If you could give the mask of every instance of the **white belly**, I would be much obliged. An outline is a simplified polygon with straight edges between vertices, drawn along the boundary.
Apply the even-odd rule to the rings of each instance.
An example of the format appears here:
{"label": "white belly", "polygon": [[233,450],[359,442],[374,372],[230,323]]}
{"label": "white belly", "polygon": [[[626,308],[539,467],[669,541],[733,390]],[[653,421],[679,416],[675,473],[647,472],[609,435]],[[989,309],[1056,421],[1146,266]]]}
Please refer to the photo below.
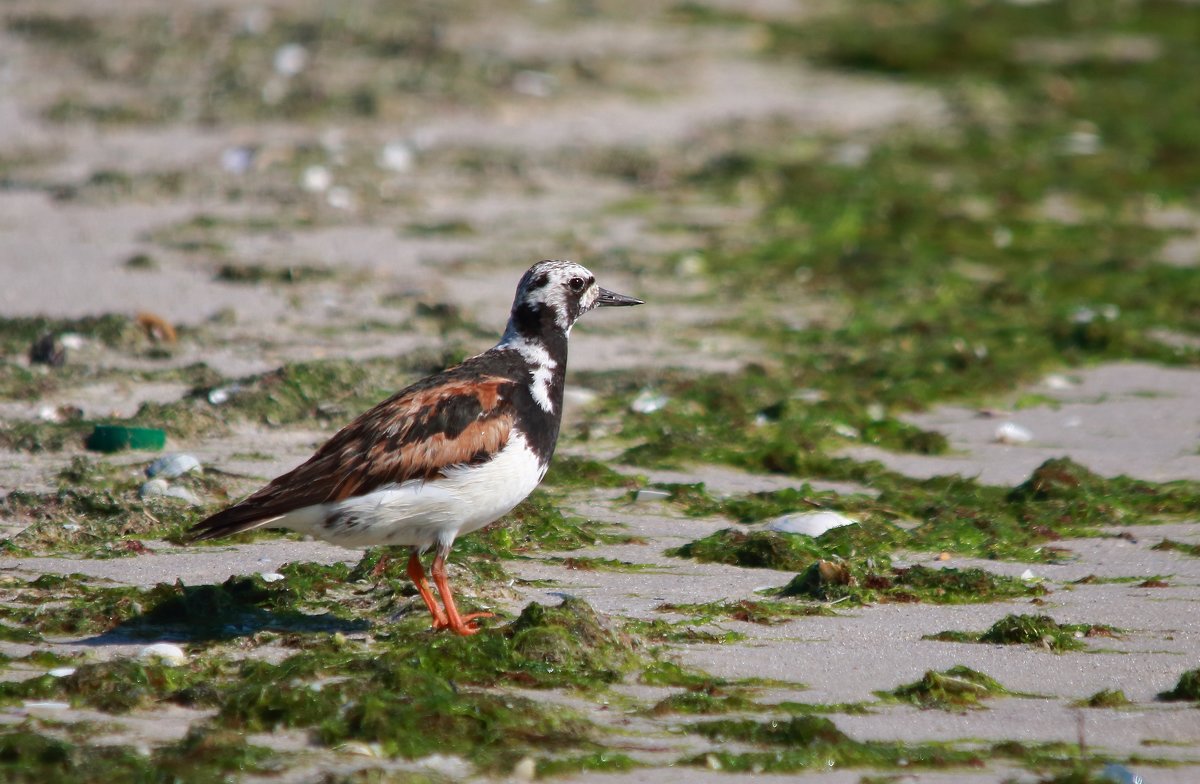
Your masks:
{"label": "white belly", "polygon": [[343,546],[404,545],[427,549],[439,544],[448,547],[458,535],[478,530],[507,513],[532,492],[546,473],[520,434],[514,434],[504,449],[491,460],[481,465],[449,468],[445,477],[427,481],[414,480],[382,487],[366,495],[334,503],[317,505],[296,511],[270,524],[311,535]]}

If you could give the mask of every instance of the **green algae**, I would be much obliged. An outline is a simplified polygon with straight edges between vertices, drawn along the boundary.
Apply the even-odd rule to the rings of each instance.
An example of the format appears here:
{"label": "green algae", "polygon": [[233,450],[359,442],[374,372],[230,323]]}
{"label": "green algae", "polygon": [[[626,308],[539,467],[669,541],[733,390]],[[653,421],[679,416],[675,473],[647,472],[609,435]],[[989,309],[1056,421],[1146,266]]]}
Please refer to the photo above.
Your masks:
{"label": "green algae", "polygon": [[1165,701],[1193,701],[1200,702],[1200,668],[1183,672],[1174,687],[1170,690],[1157,694],[1158,699]]}
{"label": "green algae", "polygon": [[1186,543],[1165,538],[1150,549],[1159,551],[1169,551],[1176,552],[1195,557],[1200,557],[1200,545]]}
{"label": "green algae", "polygon": [[995,574],[979,568],[961,569],[950,568],[936,569],[918,565],[910,567],[894,567],[883,569],[836,564],[822,560],[812,564],[780,590],[780,596],[808,598],[822,601],[849,600],[853,603],[888,602],[924,602],[946,604],[981,603],[1023,597],[1044,595],[1047,591],[1043,586],[1019,579]]}
{"label": "green algae", "polygon": [[672,603],[665,603],[655,607],[655,611],[680,614],[689,616],[689,623],[704,624],[726,619],[761,625],[774,625],[787,622],[802,617],[827,616],[833,614],[829,608],[821,605],[799,605],[795,603],[764,600],[726,600],[713,602],[684,604]]}
{"label": "green algae", "polygon": [[536,776],[540,778],[590,772],[625,772],[644,767],[644,763],[640,763],[627,755],[611,751],[597,751],[589,754],[553,759],[539,759],[536,766]]}
{"label": "green algae", "polygon": [[[138,469],[77,456],[56,476],[57,490],[50,492],[15,490],[0,501],[0,510],[16,519],[30,521],[28,526],[7,540],[8,545],[29,553],[68,552],[96,557],[118,557],[143,553],[142,538],[167,538],[180,536],[184,530],[200,518],[201,511],[181,501],[164,497],[139,498],[138,489],[145,479]],[[227,498],[224,482],[213,473],[193,472],[175,479],[171,483],[200,495],[223,501]]]}
{"label": "green algae", "polygon": [[682,760],[686,764],[704,766],[732,772],[781,773],[810,769],[825,770],[844,767],[893,768],[901,767],[918,769],[956,767],[982,764],[981,753],[970,750],[960,750],[944,744],[909,744],[855,741],[844,733],[829,719],[817,716],[798,716],[786,719],[764,721],[726,719],[687,725],[687,730],[721,743],[735,742],[774,747],[771,751],[741,753],[719,750]]}
{"label": "green algae", "polygon": [[331,269],[300,265],[291,265],[283,267],[269,267],[264,265],[227,263],[220,266],[216,273],[216,280],[227,283],[246,284],[278,283],[287,284],[296,284],[328,280],[335,276]]}
{"label": "green algae", "polygon": [[1010,614],[999,620],[985,631],[980,633],[966,632],[943,632],[928,636],[924,639],[958,642],[972,642],[1009,645],[1026,645],[1043,648],[1058,653],[1077,650],[1087,650],[1084,638],[1107,637],[1117,637],[1121,630],[1102,624],[1060,624],[1048,615],[1018,615]]}
{"label": "green algae", "polygon": [[770,531],[745,532],[737,529],[724,529],[705,538],[668,550],[666,554],[686,558],[694,558],[703,562],[714,562],[753,568],[762,568],[793,571],[803,568],[812,560],[814,554],[805,537]]}
{"label": "green algae", "polygon": [[0,701],[11,705],[26,700],[40,700],[65,697],[74,705],[85,706],[111,714],[123,714],[139,708],[147,708],[164,701],[184,702],[178,697],[186,689],[209,679],[212,673],[200,668],[175,667],[132,660],[116,660],[108,662],[80,664],[71,675],[59,678],[44,675],[22,681],[0,683]]}
{"label": "green algae", "polygon": [[981,702],[994,697],[1011,695],[1009,691],[987,675],[961,665],[941,672],[929,670],[916,682],[898,687],[894,690],[875,692],[882,700],[893,702],[911,703],[925,709],[958,710],[983,707]]}
{"label": "green algae", "polygon": [[1121,689],[1103,689],[1087,697],[1072,703],[1075,707],[1102,708],[1116,708],[1125,707],[1133,704]]}
{"label": "green algae", "polygon": [[248,744],[245,739],[232,733],[194,728],[181,740],[158,748],[147,755],[127,746],[80,743],[57,739],[22,725],[0,730],[0,776],[14,784],[40,784],[45,781],[60,784],[82,784],[99,781],[153,782],[169,780],[181,784],[219,784],[233,775],[269,772],[274,769],[275,751]]}
{"label": "green algae", "polygon": [[[1102,527],[1152,522],[1184,515],[1200,503],[1200,486],[1193,482],[1150,483],[1126,477],[1104,478],[1065,458],[1047,460],[1016,488],[990,486],[957,476],[911,479],[882,469],[876,464],[839,464],[837,479],[868,483],[879,491],[877,496],[853,495],[837,497],[835,509],[858,518],[858,524],[835,528],[816,538],[766,531],[726,529],[673,550],[669,554],[734,565],[802,571],[818,560],[851,560],[858,577],[867,572],[856,558],[886,559],[893,551],[948,552],[977,557],[1042,562],[1059,560],[1061,553],[1054,545],[1059,539],[1100,535]],[[829,504],[833,498],[816,496],[804,488],[720,499],[712,498],[700,485],[673,488],[674,499],[690,514],[699,516],[724,515],[746,522],[756,522],[802,509]],[[1022,595],[1016,582],[971,572],[970,579],[987,580],[997,595]],[[918,584],[930,573],[920,570],[908,576],[914,596],[933,586]],[[965,597],[970,589],[945,592]],[[875,568],[889,582],[895,577]]]}

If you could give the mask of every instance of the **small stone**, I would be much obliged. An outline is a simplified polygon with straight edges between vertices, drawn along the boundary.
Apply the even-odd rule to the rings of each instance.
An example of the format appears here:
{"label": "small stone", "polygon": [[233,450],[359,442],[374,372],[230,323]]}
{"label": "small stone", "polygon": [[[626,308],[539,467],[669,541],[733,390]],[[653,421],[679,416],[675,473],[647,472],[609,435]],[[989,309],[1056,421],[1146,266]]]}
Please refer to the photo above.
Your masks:
{"label": "small stone", "polygon": [[191,472],[200,471],[202,467],[200,461],[192,455],[183,453],[176,453],[163,456],[155,460],[144,470],[148,478],[160,477],[166,479],[172,479]]}
{"label": "small stone", "polygon": [[238,175],[244,175],[252,169],[257,151],[250,147],[236,146],[223,150],[220,161],[222,170],[228,173]]}
{"label": "small stone", "polygon": [[284,77],[294,77],[304,70],[308,63],[309,57],[308,51],[303,45],[296,43],[289,43],[278,48],[275,53],[273,63],[275,72]]}
{"label": "small stone", "polygon": [[647,501],[655,501],[668,499],[671,495],[670,491],[654,488],[644,488],[638,490],[635,496],[635,500],[640,502]]}
{"label": "small stone", "polygon": [[169,484],[165,479],[159,478],[154,478],[142,484],[139,490],[139,497],[143,498],[160,497],[166,496],[167,492],[170,488]]}
{"label": "small stone", "polygon": [[169,486],[164,494],[164,497],[177,499],[185,502],[193,506],[202,506],[203,502],[191,491],[183,487],[173,486]]}
{"label": "small stone", "polygon": [[1046,377],[1043,382],[1048,389],[1057,390],[1065,390],[1076,386],[1068,377],[1060,374],[1051,374]]}
{"label": "small stone", "polygon": [[1024,427],[1012,422],[1006,422],[997,427],[995,432],[994,439],[997,443],[1012,445],[1016,445],[1028,443],[1033,440],[1033,435],[1031,431]]}
{"label": "small stone", "polygon": [[835,528],[856,524],[859,522],[833,511],[825,510],[812,512],[791,513],[776,518],[767,523],[766,529],[779,532],[799,534],[815,537]]}
{"label": "small stone", "polygon": [[47,672],[47,675],[56,678],[63,678],[73,674],[77,671],[75,667],[58,667]]}
{"label": "small stone", "polygon": [[404,141],[392,141],[382,146],[377,159],[377,164],[383,169],[398,173],[405,173],[411,171],[415,163],[415,155],[411,146]]}
{"label": "small stone", "polygon": [[536,772],[536,763],[531,757],[525,756],[518,761],[514,766],[512,771],[511,778],[516,781],[530,781],[534,780]]}
{"label": "small stone", "polygon": [[241,385],[236,383],[223,387],[215,388],[209,391],[207,398],[210,404],[214,405],[221,405],[227,402],[242,389]]}
{"label": "small stone", "polygon": [[267,583],[272,583],[284,580],[285,579],[285,575],[275,572],[269,572],[265,573],[260,573],[260,576],[263,581]]}
{"label": "small stone", "polygon": [[185,664],[188,660],[187,654],[177,645],[170,643],[155,643],[146,647],[138,654],[138,658],[145,661],[157,661],[164,665],[171,666],[179,666]]}
{"label": "small stone", "polygon": [[669,398],[665,395],[650,389],[644,389],[633,400],[630,405],[631,410],[637,413],[644,414],[648,414],[656,412],[664,408],[669,403]]}
{"label": "small stone", "polygon": [[347,211],[354,209],[356,202],[353,193],[349,188],[342,186],[337,186],[329,189],[326,196],[326,202],[331,208]]}
{"label": "small stone", "polygon": [[1043,579],[1038,576],[1030,569],[1025,569],[1020,576],[1020,579],[1027,582],[1034,582],[1039,581]]}
{"label": "small stone", "polygon": [[304,190],[313,193],[319,193],[327,191],[331,186],[333,182],[333,176],[329,169],[324,166],[318,165],[313,165],[306,168],[302,174],[301,180],[301,184]]}

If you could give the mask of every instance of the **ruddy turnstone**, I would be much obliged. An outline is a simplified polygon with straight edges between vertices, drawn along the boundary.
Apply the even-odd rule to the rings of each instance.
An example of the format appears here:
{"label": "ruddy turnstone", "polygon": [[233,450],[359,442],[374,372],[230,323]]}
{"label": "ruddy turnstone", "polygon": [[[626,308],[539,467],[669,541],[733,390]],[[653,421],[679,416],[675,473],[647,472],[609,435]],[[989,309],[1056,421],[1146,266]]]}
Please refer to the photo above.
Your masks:
{"label": "ruddy turnstone", "polygon": [[[480,529],[509,512],[538,485],[546,473],[560,430],[569,331],[578,318],[595,307],[639,305],[643,301],[600,288],[587,268],[569,261],[545,261],[533,265],[520,280],[505,331],[496,347],[413,384],[355,419],[322,445],[310,459],[234,505],[193,526],[192,541],[217,538],[260,527],[286,528],[345,546],[405,545],[411,548],[407,571],[432,615],[434,628],[469,635],[479,630],[472,620],[492,613],[459,614],[447,579],[445,560],[457,536]],[[436,551],[430,570],[445,607],[439,606],[426,579],[420,556],[433,547]]]}

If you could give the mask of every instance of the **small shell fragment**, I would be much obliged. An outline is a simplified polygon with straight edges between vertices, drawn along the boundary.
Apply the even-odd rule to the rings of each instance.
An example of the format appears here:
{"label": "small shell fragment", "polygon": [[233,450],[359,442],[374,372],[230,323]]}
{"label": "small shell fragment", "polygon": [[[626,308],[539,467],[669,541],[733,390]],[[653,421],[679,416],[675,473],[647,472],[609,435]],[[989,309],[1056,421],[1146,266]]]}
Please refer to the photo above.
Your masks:
{"label": "small shell fragment", "polygon": [[160,477],[164,479],[172,479],[194,471],[199,471],[202,467],[200,461],[194,456],[184,453],[176,453],[163,456],[154,460],[145,470],[146,476],[150,478]]}
{"label": "small shell fragment", "polygon": [[145,661],[157,661],[168,666],[179,666],[185,664],[188,660],[187,654],[177,645],[169,643],[155,643],[146,647],[138,654],[138,658]]}
{"label": "small shell fragment", "polygon": [[858,521],[833,511],[823,510],[823,511],[792,513],[775,518],[767,524],[766,529],[779,532],[800,534],[815,537],[835,528],[857,524]]}
{"label": "small shell fragment", "polygon": [[71,675],[76,672],[76,668],[74,667],[65,666],[52,669],[47,672],[47,675],[56,678],[63,678]]}
{"label": "small shell fragment", "polygon": [[286,575],[274,572],[267,572],[259,574],[262,580],[267,583],[272,583],[284,580]]}
{"label": "small shell fragment", "polygon": [[667,396],[651,389],[644,389],[634,398],[630,405],[631,410],[637,413],[644,414],[648,414],[656,412],[664,408],[670,400]]}
{"label": "small shell fragment", "polygon": [[1015,445],[1028,443],[1033,440],[1033,435],[1031,431],[1024,427],[1013,422],[1005,422],[998,426],[995,432],[994,439],[997,443]]}

